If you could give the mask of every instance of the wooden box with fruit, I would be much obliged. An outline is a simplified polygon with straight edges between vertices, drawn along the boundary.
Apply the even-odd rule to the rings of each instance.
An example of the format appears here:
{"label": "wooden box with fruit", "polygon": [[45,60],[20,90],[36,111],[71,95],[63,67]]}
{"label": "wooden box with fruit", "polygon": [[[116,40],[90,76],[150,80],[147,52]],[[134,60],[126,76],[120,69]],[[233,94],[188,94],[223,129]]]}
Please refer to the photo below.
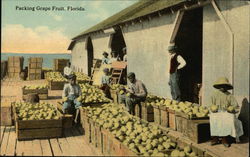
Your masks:
{"label": "wooden box with fruit", "polygon": [[45,76],[45,80],[46,79],[50,90],[63,90],[64,84],[67,83],[67,79],[65,77],[64,78],[60,72],[47,72]]}
{"label": "wooden box with fruit", "polygon": [[103,143],[103,149],[104,155],[109,156],[197,156],[197,149],[192,149],[192,145],[182,145],[183,141],[173,140],[169,134],[160,129],[158,125],[153,125],[144,120],[126,113],[123,109],[118,106],[114,104],[105,104],[100,108],[92,108],[90,107],[86,108],[86,112],[89,119],[90,119],[101,128]]}
{"label": "wooden box with fruit", "polygon": [[22,88],[23,100],[26,100],[28,96],[28,94],[32,94],[34,93],[38,94],[40,100],[44,100],[48,99],[48,86],[46,85],[27,85]]}
{"label": "wooden box with fruit", "polygon": [[87,84],[80,84],[80,87],[82,91],[82,95],[77,98],[78,101],[82,103],[83,106],[98,107],[99,107],[105,103],[107,103],[111,102],[111,100],[105,97],[105,95],[102,90],[94,86]]}
{"label": "wooden box with fruit", "polygon": [[76,74],[76,79],[78,83],[78,84],[82,84],[89,83],[91,80],[91,78],[87,75],[83,73],[79,72],[74,72],[75,76]]}
{"label": "wooden box with fruit", "polygon": [[15,123],[17,138],[19,140],[31,139],[42,138],[46,138],[61,137],[62,135],[62,116],[52,104],[44,103],[38,103],[34,104],[23,102],[15,102],[11,104],[13,105],[13,107]]}

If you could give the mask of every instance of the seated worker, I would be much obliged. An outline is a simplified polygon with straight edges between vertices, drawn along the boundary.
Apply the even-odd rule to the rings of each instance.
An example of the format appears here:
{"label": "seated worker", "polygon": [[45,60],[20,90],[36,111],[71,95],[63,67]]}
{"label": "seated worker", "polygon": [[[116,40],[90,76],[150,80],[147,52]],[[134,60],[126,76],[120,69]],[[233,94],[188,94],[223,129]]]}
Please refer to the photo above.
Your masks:
{"label": "seated worker", "polygon": [[109,75],[109,70],[108,68],[104,68],[103,71],[104,74],[101,79],[101,88],[104,92],[106,96],[106,97],[111,99],[111,98],[110,89],[109,91],[110,87],[109,86],[111,82],[111,77]]}
{"label": "seated worker", "polygon": [[[233,89],[233,87],[229,82],[227,78],[221,77],[223,78],[220,78],[215,82],[213,86],[216,90],[213,94],[211,98],[211,104],[214,106],[218,106],[218,108],[213,110],[210,106],[211,111],[210,116],[210,131],[212,140],[211,141],[211,145],[219,144],[220,142],[220,137],[222,141],[222,143],[225,147],[229,147],[230,145],[229,140],[229,136],[236,138],[236,142],[239,142],[239,137],[243,134],[243,130],[241,121],[237,119],[237,118],[235,114],[237,112],[238,108],[238,104],[235,98],[228,90]],[[229,110],[228,106],[233,106],[236,110],[233,112]]]}
{"label": "seated worker", "polygon": [[68,78],[68,76],[72,74],[73,74],[73,72],[71,68],[71,64],[72,63],[68,62],[66,67],[64,67],[63,77],[64,76],[67,80]]}
{"label": "seated worker", "polygon": [[125,94],[119,95],[119,103],[121,104],[125,104],[130,114],[135,115],[135,105],[141,103],[139,102],[145,101],[147,94],[147,90],[145,86],[142,82],[142,81],[136,79],[136,77],[134,73],[132,72],[130,72],[127,77],[128,77],[129,82],[128,87],[128,89],[123,89],[125,90]]}
{"label": "seated worker", "polygon": [[108,58],[108,54],[109,53],[105,52],[103,54],[104,57],[102,59],[102,64],[110,64],[110,59]]}
{"label": "seated worker", "polygon": [[70,82],[64,85],[62,97],[64,102],[63,105],[63,113],[69,113],[73,111],[79,107],[81,106],[81,101],[80,103],[77,99],[82,93],[81,94],[81,89],[79,85],[77,84],[76,83],[76,76],[73,74],[72,74],[68,76],[68,81]]}

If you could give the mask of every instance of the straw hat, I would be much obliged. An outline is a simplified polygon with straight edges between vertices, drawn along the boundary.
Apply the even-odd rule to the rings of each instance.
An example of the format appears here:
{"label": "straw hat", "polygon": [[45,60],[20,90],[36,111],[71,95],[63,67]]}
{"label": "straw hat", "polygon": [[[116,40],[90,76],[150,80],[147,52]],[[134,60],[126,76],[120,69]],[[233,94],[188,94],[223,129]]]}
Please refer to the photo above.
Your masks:
{"label": "straw hat", "polygon": [[229,80],[225,77],[220,77],[222,78],[218,78],[216,82],[214,83],[213,87],[218,89],[223,88],[229,89],[227,90],[233,89],[233,87],[229,82]]}

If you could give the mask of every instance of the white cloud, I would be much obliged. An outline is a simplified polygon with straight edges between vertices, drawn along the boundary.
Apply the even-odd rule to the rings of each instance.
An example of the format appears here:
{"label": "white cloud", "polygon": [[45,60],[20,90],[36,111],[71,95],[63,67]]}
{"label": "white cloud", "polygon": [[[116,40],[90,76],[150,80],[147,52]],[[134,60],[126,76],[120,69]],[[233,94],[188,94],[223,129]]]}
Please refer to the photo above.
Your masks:
{"label": "white cloud", "polygon": [[49,14],[54,20],[58,21],[62,21],[62,16],[57,15],[52,12],[49,13]]}
{"label": "white cloud", "polygon": [[57,29],[53,30],[49,28],[46,26],[41,26],[34,28],[29,28],[19,24],[20,25],[6,25],[6,26],[2,28],[2,49],[1,47],[2,52],[6,52],[27,53],[65,53],[69,52],[67,49],[70,42],[70,39],[63,34],[63,29]]}

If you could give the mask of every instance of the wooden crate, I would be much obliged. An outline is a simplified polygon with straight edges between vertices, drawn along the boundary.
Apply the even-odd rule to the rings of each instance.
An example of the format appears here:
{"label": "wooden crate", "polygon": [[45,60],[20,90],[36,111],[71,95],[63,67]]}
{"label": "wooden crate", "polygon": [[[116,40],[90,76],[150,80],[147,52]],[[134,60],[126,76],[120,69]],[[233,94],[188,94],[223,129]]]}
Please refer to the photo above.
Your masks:
{"label": "wooden crate", "polygon": [[[38,94],[39,100],[47,100],[48,98],[48,94]],[[23,100],[26,101],[28,96],[28,94],[26,94],[22,96]]]}
{"label": "wooden crate", "polygon": [[141,118],[141,103],[137,104],[135,104],[135,116]]}
{"label": "wooden crate", "polygon": [[175,116],[176,124],[176,131],[183,133],[183,132],[185,128],[184,123],[183,125],[183,121],[184,121],[186,120],[182,117],[177,115]]}
{"label": "wooden crate", "polygon": [[36,62],[31,62],[33,63],[29,63],[28,67],[30,68],[28,69],[41,69],[42,67],[42,63]]}
{"label": "wooden crate", "polygon": [[20,78],[20,73],[13,72],[13,73],[8,72],[8,77],[11,78]]}
{"label": "wooden crate", "polygon": [[[17,117],[17,116],[16,112],[14,112],[15,123],[17,138],[19,140],[33,139],[42,138],[49,138],[62,137],[62,117],[60,116],[61,117],[57,120],[51,119],[53,120],[19,120]],[[58,114],[60,114],[61,115],[59,111]],[[15,111],[15,109],[13,110]]]}
{"label": "wooden crate", "polygon": [[96,137],[95,126],[95,122],[91,119],[89,119],[90,127],[91,128],[90,137],[91,144],[95,147],[96,147]]}
{"label": "wooden crate", "polygon": [[42,73],[28,73],[28,80],[38,80],[42,79]]}
{"label": "wooden crate", "polygon": [[8,69],[8,63],[5,59],[5,61],[1,61],[1,79],[2,79],[6,76]]}
{"label": "wooden crate", "polygon": [[110,145],[111,141],[110,136],[111,136],[109,131],[103,128],[101,128],[103,143],[103,151],[102,151],[105,156],[111,156],[111,152],[110,147],[111,143]]}
{"label": "wooden crate", "polygon": [[19,56],[11,56],[9,57],[8,58],[8,69],[10,67],[14,67],[18,68],[22,70],[23,66],[23,64],[24,58]]}
{"label": "wooden crate", "polygon": [[153,122],[154,120],[154,110],[153,106],[149,105],[151,106],[146,105],[146,103],[145,102],[141,102],[142,108],[141,107],[142,115],[142,119],[143,119],[149,122]]}
{"label": "wooden crate", "polygon": [[12,116],[12,110],[11,103],[9,102],[1,102],[1,120],[0,122],[1,126],[9,126],[13,125]]}
{"label": "wooden crate", "polygon": [[187,125],[187,132],[185,134],[189,139],[196,143],[206,142],[206,141],[210,140],[210,127],[209,120],[188,120]]}
{"label": "wooden crate", "polygon": [[159,107],[160,106],[153,106],[154,110],[154,122],[155,124],[160,125],[161,119],[161,113]]}
{"label": "wooden crate", "polygon": [[21,68],[15,67],[8,67],[8,72],[11,73],[20,73],[21,72]]}
{"label": "wooden crate", "polygon": [[89,83],[89,80],[77,80],[77,83],[80,84],[84,84]]}
{"label": "wooden crate", "polygon": [[34,63],[35,62],[36,64],[36,62],[40,63],[43,62],[43,58],[41,57],[31,57],[27,60],[29,60],[29,62]]}
{"label": "wooden crate", "polygon": [[171,130],[176,130],[176,124],[175,111],[170,109],[168,109],[169,119],[169,128],[173,129]]}
{"label": "wooden crate", "polygon": [[22,88],[23,100],[26,100],[29,93],[30,94],[34,93],[38,94],[40,100],[44,100],[48,99],[48,88],[40,89],[28,89]]}
{"label": "wooden crate", "polygon": [[62,114],[62,127],[65,128],[72,128],[73,119],[73,115],[71,114],[63,114],[62,103],[63,102],[59,102],[58,104],[57,102],[57,107],[58,111]]}
{"label": "wooden crate", "polygon": [[99,151],[102,152],[103,142],[101,128],[101,126],[96,123],[95,124],[95,130],[96,142],[96,146]]}
{"label": "wooden crate", "polygon": [[49,81],[48,84],[50,90],[63,90],[64,86],[64,84],[68,83],[66,81],[62,82],[57,82]]}
{"label": "wooden crate", "polygon": [[160,121],[160,125],[164,127],[168,127],[169,125],[169,115],[167,109],[167,107],[165,106],[161,106],[159,107],[160,111],[160,115],[161,115]]}
{"label": "wooden crate", "polygon": [[66,68],[67,64],[70,60],[68,59],[54,59],[53,64],[54,62],[53,66],[53,70],[56,71],[63,72],[65,66]]}
{"label": "wooden crate", "polygon": [[84,128],[83,126],[84,130],[84,135],[85,133],[84,137],[84,140],[89,143],[91,143],[91,126],[89,120],[89,118],[85,117],[86,119],[84,121]]}
{"label": "wooden crate", "polygon": [[122,155],[120,156],[139,156],[141,155],[137,154],[129,149],[127,146],[122,143],[120,145],[120,151]]}
{"label": "wooden crate", "polygon": [[121,149],[121,142],[112,135],[110,135],[110,144],[109,142],[110,152],[111,156],[123,156]]}

